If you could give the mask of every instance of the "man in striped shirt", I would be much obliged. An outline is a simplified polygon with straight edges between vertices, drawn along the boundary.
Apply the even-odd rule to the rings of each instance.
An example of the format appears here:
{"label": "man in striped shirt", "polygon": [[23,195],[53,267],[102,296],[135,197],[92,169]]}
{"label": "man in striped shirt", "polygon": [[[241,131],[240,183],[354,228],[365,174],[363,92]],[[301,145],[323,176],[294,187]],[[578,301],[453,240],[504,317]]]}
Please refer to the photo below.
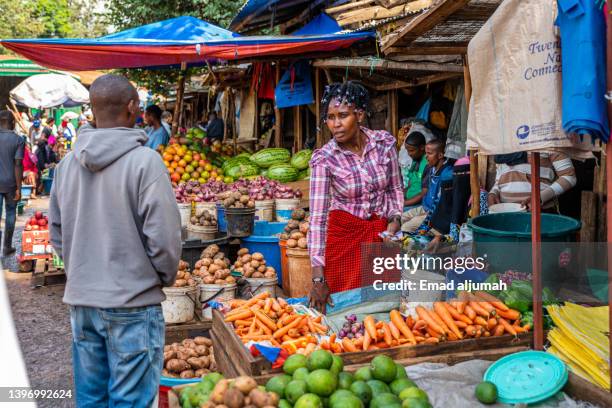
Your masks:
{"label": "man in striped shirt", "polygon": [[[527,153],[517,153],[508,155],[499,155],[494,158],[498,164],[495,183],[488,195],[488,201],[489,205],[501,203],[518,203],[528,207],[531,196],[531,165]],[[577,181],[574,167],[570,158],[565,154],[557,152],[547,152],[540,155],[541,204],[543,209],[549,210],[555,208],[556,198],[574,187]]]}

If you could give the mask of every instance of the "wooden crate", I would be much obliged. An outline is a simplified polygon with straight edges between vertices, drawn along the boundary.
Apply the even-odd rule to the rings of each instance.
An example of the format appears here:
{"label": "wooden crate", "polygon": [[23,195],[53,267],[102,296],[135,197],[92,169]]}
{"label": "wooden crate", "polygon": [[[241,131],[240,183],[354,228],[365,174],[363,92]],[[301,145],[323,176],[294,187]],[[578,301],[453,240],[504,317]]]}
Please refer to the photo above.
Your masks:
{"label": "wooden crate", "polygon": [[[385,349],[339,354],[346,365],[369,363],[376,355],[383,354],[397,360],[442,354],[480,351],[511,347],[530,346],[533,341],[533,333],[524,333],[516,337],[510,335],[446,342],[435,345],[428,344],[410,345]],[[219,311],[215,310],[213,314],[213,333],[217,340],[229,357],[227,362],[223,363],[227,369],[242,375],[258,376],[268,373],[276,373],[281,369],[272,369],[271,363],[262,357],[253,357],[235,333],[232,325],[225,322],[223,316]],[[221,359],[226,356],[215,356],[218,366],[221,367]]]}
{"label": "wooden crate", "polygon": [[165,335],[165,344],[170,344],[175,342],[179,342],[187,338],[193,338],[197,336],[201,336],[210,337],[209,332],[212,327],[212,320],[202,318],[201,311],[196,309],[195,314],[196,315],[194,319],[188,322],[182,323],[174,323],[166,324]]}
{"label": "wooden crate", "polygon": [[64,269],[57,269],[54,265],[52,260],[48,259],[37,259],[36,261],[34,270],[31,277],[31,288],[37,288],[48,285],[59,284],[64,284],[66,281],[66,277]]}

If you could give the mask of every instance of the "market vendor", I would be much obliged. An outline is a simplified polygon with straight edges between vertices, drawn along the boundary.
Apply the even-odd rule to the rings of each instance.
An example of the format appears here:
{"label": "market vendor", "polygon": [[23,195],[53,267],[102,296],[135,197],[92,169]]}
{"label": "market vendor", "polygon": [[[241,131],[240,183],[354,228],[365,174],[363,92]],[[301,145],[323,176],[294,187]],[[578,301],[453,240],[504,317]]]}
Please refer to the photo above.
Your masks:
{"label": "market vendor", "polygon": [[392,235],[399,231],[403,199],[403,190],[394,137],[386,131],[375,131],[362,126],[366,118],[369,99],[369,95],[364,86],[356,82],[349,81],[343,84],[338,83],[327,86],[322,99],[322,120],[326,123],[333,137],[326,145],[314,152],[311,160],[310,195],[310,227],[308,237],[308,245],[311,259],[313,284],[310,294],[310,305],[324,312],[330,302],[330,294],[361,287],[361,247],[363,243],[383,242],[380,234],[386,231]]}
{"label": "market vendor", "polygon": [[[526,152],[513,153],[495,156],[495,162],[499,165],[497,170],[495,183],[488,195],[488,204],[492,205],[500,203],[519,203],[529,208],[531,197],[531,169],[530,158]],[[577,181],[575,170],[571,160],[566,154],[558,152],[542,152],[540,156],[541,203],[543,211],[555,211],[557,206],[557,198],[575,186]]]}
{"label": "market vendor", "polygon": [[425,156],[425,150],[426,140],[424,135],[417,131],[411,133],[407,136],[404,144],[409,155],[412,160],[411,166],[404,169],[402,173],[405,189],[405,196],[404,207],[410,207],[415,206],[420,204],[427,191],[428,180],[426,176],[427,168],[427,160]]}

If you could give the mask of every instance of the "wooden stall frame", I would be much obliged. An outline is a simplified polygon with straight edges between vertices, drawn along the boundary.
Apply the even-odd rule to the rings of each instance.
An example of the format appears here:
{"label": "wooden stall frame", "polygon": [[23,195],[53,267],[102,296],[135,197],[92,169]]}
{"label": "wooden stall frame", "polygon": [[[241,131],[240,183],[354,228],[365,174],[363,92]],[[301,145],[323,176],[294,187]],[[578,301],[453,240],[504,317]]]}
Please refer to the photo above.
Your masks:
{"label": "wooden stall frame", "polygon": [[[610,162],[610,157],[612,157],[612,141],[609,140],[606,146],[606,185],[607,189],[606,193],[607,197],[606,209],[607,243],[607,255],[608,283],[612,282],[612,187],[612,166]],[[612,122],[612,100],[609,99],[612,94],[612,4],[612,0],[607,0],[607,11],[606,18],[607,24],[606,39],[607,45],[606,49],[607,69],[607,73],[608,119]],[[609,332],[610,339],[609,344],[609,363],[610,381],[611,385],[610,392],[612,392],[612,290],[608,290],[609,323],[610,327]]]}

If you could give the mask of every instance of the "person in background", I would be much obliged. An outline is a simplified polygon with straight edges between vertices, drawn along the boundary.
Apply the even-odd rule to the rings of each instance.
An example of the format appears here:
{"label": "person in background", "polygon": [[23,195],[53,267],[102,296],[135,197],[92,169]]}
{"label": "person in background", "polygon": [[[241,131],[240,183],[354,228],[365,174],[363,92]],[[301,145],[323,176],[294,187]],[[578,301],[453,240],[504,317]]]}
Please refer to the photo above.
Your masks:
{"label": "person in background", "polygon": [[[15,249],[12,244],[12,240],[15,227],[17,204],[21,198],[21,191],[23,172],[23,160],[25,140],[13,132],[15,124],[13,114],[7,110],[1,110],[0,115],[0,154],[0,218],[2,218],[3,203],[6,210],[4,236],[2,255],[9,256],[15,253]],[[2,241],[1,237],[2,233],[0,231],[0,241]]]}
{"label": "person in background", "polygon": [[38,179],[37,190],[39,194],[43,194],[44,186],[42,182],[43,172],[52,167],[57,163],[57,155],[48,142],[49,137],[51,137],[51,131],[49,128],[45,128],[41,136],[37,142],[36,157],[38,173]]}
{"label": "person in background", "polygon": [[53,137],[57,137],[58,132],[58,128],[53,117],[49,117],[46,122],[45,127],[49,127],[51,130],[51,134]]}
{"label": "person in background", "polygon": [[60,129],[59,130],[60,135],[65,141],[66,150],[71,150],[72,146],[76,141],[77,132],[74,126],[70,121],[66,120],[62,120]]}
{"label": "person in background", "polygon": [[361,126],[366,117],[369,101],[369,93],[361,83],[349,81],[330,85],[326,89],[322,99],[321,121],[325,122],[333,137],[328,143],[313,153],[311,161],[310,194],[310,221],[308,237],[308,246],[312,269],[312,287],[309,297],[310,305],[325,313],[327,305],[331,303],[330,294],[358,288],[363,284],[361,273],[362,251],[363,244],[384,242],[380,235],[388,232],[392,237],[399,231],[403,202],[403,191],[395,138],[385,130],[372,130]]}
{"label": "person in background", "polygon": [[156,105],[150,105],[145,110],[145,120],[149,128],[147,132],[148,140],[145,145],[155,150],[161,145],[167,145],[169,140],[169,134],[161,123],[162,110]]}
{"label": "person in background", "polygon": [[440,197],[441,185],[443,182],[452,181],[453,173],[453,166],[444,156],[445,142],[436,138],[426,144],[425,151],[427,161],[429,168],[426,174],[428,181],[427,193],[423,196],[421,205],[411,209],[402,215],[402,231],[410,233],[414,232],[425,222],[427,217],[432,215],[435,210]]}
{"label": "person in background", "polygon": [[167,111],[163,111],[162,115],[161,116],[161,123],[164,128],[168,134],[169,135],[171,135],[171,131],[173,116],[171,112]]}
{"label": "person in background", "polygon": [[[517,203],[529,208],[531,199],[531,170],[530,157],[524,152],[495,156],[495,162],[499,165],[496,174],[496,181],[488,196],[489,206],[500,203]],[[575,186],[577,182],[576,174],[571,160],[566,154],[558,152],[543,152],[540,156],[541,199],[542,209],[549,212],[556,211],[556,198]]]}
{"label": "person in background", "polygon": [[180,218],[168,172],[159,154],[153,150],[143,147],[148,138],[143,130],[133,128],[138,114],[139,95],[126,77],[108,74],[96,78],[90,88],[90,98],[97,127],[86,126],[81,130],[73,151],[57,166],[49,206],[49,230],[51,243],[64,262],[67,279],[63,301],[69,305],[73,339],[72,348],[76,401],[77,407],[151,407],[158,392],[164,357],[164,319],[160,303],[165,299],[162,288],[174,284],[181,252],[181,231]]}
{"label": "person in background", "polygon": [[31,145],[36,145],[37,141],[41,136],[43,129],[40,119],[35,119],[32,123],[32,125],[29,130],[28,135],[28,140]]}
{"label": "person in background", "polygon": [[206,127],[207,137],[209,139],[212,141],[217,140],[222,141],[224,136],[224,123],[222,119],[218,118],[217,113],[213,111],[209,115],[209,120]]}
{"label": "person in background", "polygon": [[427,171],[427,160],[425,153],[426,140],[424,135],[419,132],[412,132],[405,138],[405,146],[409,156],[412,160],[411,166],[403,170],[403,176],[405,191],[405,197],[404,206],[409,207],[416,206],[420,204],[427,191],[428,181],[425,175]]}
{"label": "person in background", "polygon": [[33,186],[32,198],[36,198],[36,187],[38,183],[38,174],[37,159],[36,155],[32,152],[30,147],[28,143],[25,143],[24,149],[23,166],[23,182],[27,185]]}

